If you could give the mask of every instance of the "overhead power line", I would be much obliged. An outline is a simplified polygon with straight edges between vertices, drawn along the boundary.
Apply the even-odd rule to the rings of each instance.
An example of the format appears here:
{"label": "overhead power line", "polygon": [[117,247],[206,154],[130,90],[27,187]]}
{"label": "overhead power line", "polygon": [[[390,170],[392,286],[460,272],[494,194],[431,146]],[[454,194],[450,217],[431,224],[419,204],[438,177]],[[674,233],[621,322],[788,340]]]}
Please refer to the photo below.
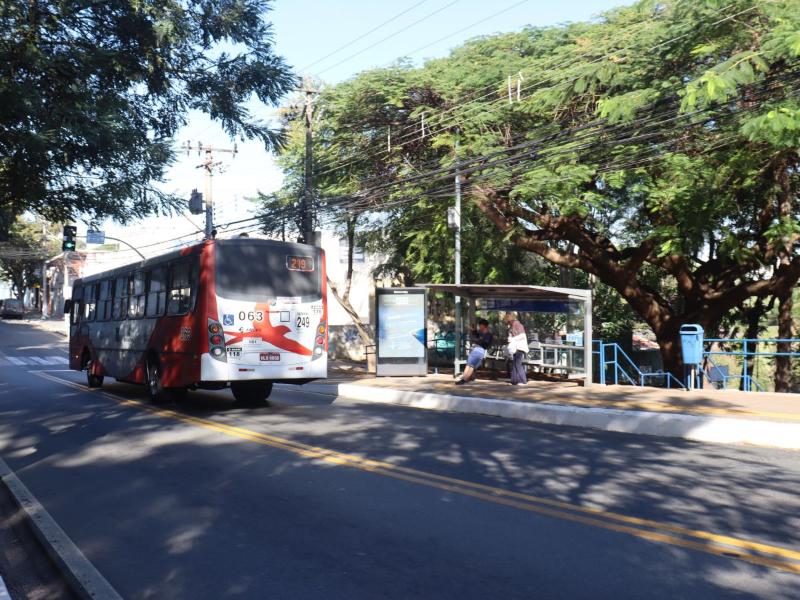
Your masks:
{"label": "overhead power line", "polygon": [[[713,113],[715,109],[709,108],[684,114],[678,113],[678,107],[674,102],[671,106],[671,113],[660,113],[638,119],[630,123],[604,127],[596,131],[591,129],[600,127],[605,120],[599,120],[557,133],[557,138],[564,138],[564,142],[554,145],[543,145],[544,139],[531,140],[507,149],[500,150],[489,154],[460,160],[460,171],[464,174],[488,169],[516,162],[533,162],[534,158],[553,158],[594,147],[604,148],[614,144],[623,145],[655,139],[665,134],[663,129],[633,132],[647,126],[660,125],[678,119],[689,120],[707,113]],[[437,180],[448,178],[452,175],[454,166],[450,165],[363,190],[358,194],[365,199],[391,194],[393,189],[418,182],[430,183]],[[717,120],[719,115],[710,114],[702,120],[688,124],[694,126]],[[618,131],[624,135],[603,140],[598,136],[611,131]],[[512,152],[516,154],[486,162],[488,158]],[[793,72],[785,75],[786,80],[794,80],[798,74]],[[749,109],[742,109],[734,112],[740,114],[759,108],[754,106]],[[582,134],[574,136],[582,130],[587,130]],[[632,133],[623,133],[629,129]],[[354,208],[352,202],[349,207]]]}
{"label": "overhead power line", "polygon": [[429,0],[421,0],[410,7],[393,16],[374,27],[347,43],[341,46],[324,56],[307,65],[301,69],[301,72],[305,72],[310,68],[337,54],[341,51],[353,45],[392,22],[403,16],[428,1]]}
{"label": "overhead power line", "polygon": [[461,33],[486,22],[526,3],[531,0],[521,0],[503,9],[485,16],[482,18],[470,24],[432,42],[428,43],[413,50],[406,54],[407,57],[449,39]]}
{"label": "overhead power line", "polygon": [[[484,110],[488,106],[506,101],[504,95],[488,103],[479,103],[483,99],[498,94],[498,85],[492,85],[492,91],[477,98],[457,104],[440,113],[439,117],[458,109],[473,104],[472,108],[468,109],[467,113],[452,117],[443,124],[439,121],[439,128],[434,130],[428,130],[425,135],[432,136],[442,132],[457,124],[457,119],[475,110]],[[596,52],[590,51],[573,57],[568,60],[552,66],[548,65],[545,71],[539,71],[536,80],[529,76],[529,83],[519,90],[530,92],[535,88],[554,79],[553,75],[542,79],[540,75],[560,72],[571,65],[577,64],[580,59]],[[415,123],[400,129],[408,132],[399,136],[395,132],[393,136],[393,142],[396,147],[421,141],[425,136],[419,132],[419,126]],[[317,175],[322,176],[337,169],[359,161],[364,157],[360,156],[352,159],[330,165]],[[708,24],[707,27],[712,27],[747,13],[755,10],[756,6],[752,6]],[[691,32],[687,32],[660,42],[647,51],[652,52],[664,46],[680,40],[687,36]],[[633,49],[633,44],[625,47],[612,50],[592,61],[594,63]],[[649,23],[661,16],[657,14],[642,21],[638,21],[624,29],[630,29]],[[382,149],[366,156],[379,157],[389,153],[383,146]],[[580,76],[576,76],[570,80],[556,83],[556,85],[564,85],[575,82]],[[730,9],[732,5],[727,5],[714,12],[721,13]],[[433,117],[428,117],[429,122],[434,121]]]}
{"label": "overhead power line", "polygon": [[427,14],[423,17],[400,29],[364,48],[342,60],[316,73],[319,75],[345,63],[354,58],[361,55],[375,47],[401,34],[422,22],[442,12],[461,0],[452,0],[451,2]]}
{"label": "overhead power line", "polygon": [[[680,136],[661,141],[665,133],[664,125],[678,120],[687,122],[681,127],[696,127],[718,120],[717,109],[711,107],[688,113],[681,113],[675,100],[669,103],[661,102],[661,109],[628,123],[608,125],[605,119],[599,119],[550,136],[528,141],[513,147],[466,159],[461,161],[462,172],[467,175],[507,168],[512,176],[536,165],[545,167],[558,164],[562,155],[591,150],[606,155],[604,148],[646,144],[637,154],[635,161],[616,160],[612,161],[602,160],[595,162],[599,172],[632,167],[657,160],[662,152],[680,144],[683,140]],[[328,200],[320,206],[321,211],[348,211],[353,212],[382,211],[409,201],[419,201],[420,197],[448,197],[452,194],[450,186],[428,188],[411,196],[409,200],[394,199],[377,204],[379,198],[393,196],[409,184],[422,183],[427,186],[434,182],[452,177],[454,166],[449,165],[386,184],[363,190],[355,196]],[[253,222],[242,228],[259,229],[259,218],[292,219],[296,213],[296,208],[289,206],[266,217],[256,217],[239,222]],[[775,78],[757,85],[764,86],[796,79],[796,73],[787,73],[781,78]],[[491,173],[482,175],[474,175],[466,181],[470,186],[492,177]],[[754,106],[749,109],[741,109],[731,113],[739,115],[758,108]]]}
{"label": "overhead power line", "polygon": [[[438,129],[434,130],[428,129],[426,135],[430,137],[446,130],[473,111],[484,110],[489,106],[499,103],[506,103],[505,95],[498,92],[499,84],[494,83],[475,91],[480,96],[459,102],[436,114],[431,115],[427,120],[435,122],[438,117]],[[574,55],[567,60],[554,59],[550,64],[538,67],[536,78],[530,77],[529,82],[521,91],[531,91],[539,85],[553,80],[553,76],[542,78],[543,75],[559,73],[565,69],[577,64],[586,57],[595,54],[597,50],[593,50]],[[421,141],[424,137],[420,132],[419,123],[412,123],[395,132],[393,139],[394,146],[399,147]],[[358,157],[344,162],[334,163],[318,175],[322,176],[336,169],[356,162],[362,157]],[[630,25],[622,29],[632,35],[634,29],[647,24],[657,18],[656,15]],[[614,48],[591,62],[597,62],[615,55],[627,48]],[[443,124],[442,117],[459,109],[463,109],[471,105],[464,113],[449,117]],[[366,156],[379,157],[390,152],[383,149]],[[480,102],[493,96],[500,96],[489,102]]]}
{"label": "overhead power line", "polygon": [[[368,212],[384,212],[403,205],[420,201],[421,199],[434,200],[440,199],[450,201],[452,197],[452,187],[449,183],[433,189],[427,189],[422,194],[414,193],[399,197],[395,197],[378,205],[369,202],[369,199],[357,199],[351,202],[335,204],[328,209],[336,209],[336,213],[328,211],[326,221],[334,224],[343,210],[352,215]],[[664,152],[681,143],[681,139],[671,139],[648,146],[645,150],[638,150],[634,160],[619,159],[608,161],[602,161],[596,165],[598,174],[645,166],[661,159]],[[718,140],[710,147],[703,149],[704,154],[735,143],[740,138],[734,134]],[[491,179],[493,173],[484,173],[467,179],[464,190],[470,192],[477,185]],[[520,174],[530,167],[529,161],[519,161],[508,171],[512,175]],[[228,230],[227,232],[244,231],[257,232],[262,228],[259,222]],[[284,209],[264,218],[279,218],[292,214]],[[569,175],[551,178],[552,182],[570,180]],[[552,166],[555,161],[550,161],[539,166]]]}
{"label": "overhead power line", "polygon": [[[619,58],[619,52],[628,52],[634,49],[633,43],[630,45],[610,51],[605,54],[594,59],[588,64],[594,64],[608,58],[615,57]],[[532,91],[541,84],[553,81],[555,77],[551,76],[544,79],[531,79],[527,85],[519,87],[520,93]],[[648,53],[653,52],[662,47],[680,40],[692,32],[687,32],[662,41],[647,49]],[[707,27],[712,27],[747,13],[755,10],[756,6],[752,6],[708,24]],[[577,64],[577,60],[569,60],[552,67],[548,67],[544,73],[557,73],[569,67]],[[660,18],[660,14],[656,14],[651,17],[635,23],[628,27],[621,30],[631,29],[651,22]],[[437,130],[430,130],[427,135],[431,136],[446,130],[455,125],[455,117]],[[556,87],[574,83],[581,77],[579,75],[565,81],[557,82]],[[506,103],[506,97],[501,93],[499,98],[487,104]],[[475,110],[485,110],[486,103],[474,106],[467,112]],[[457,108],[463,108],[464,105],[455,105],[437,116],[448,113]],[[726,11],[733,6],[729,4],[713,12],[718,13]],[[408,128],[412,131],[404,137],[416,136],[416,130],[413,126]],[[587,52],[573,58],[580,59],[596,52]],[[466,104],[472,104],[479,100],[487,97],[492,94],[487,94]],[[497,92],[498,86],[495,85],[493,94]],[[633,37],[628,31],[628,37]],[[542,74],[541,70],[538,75]]]}

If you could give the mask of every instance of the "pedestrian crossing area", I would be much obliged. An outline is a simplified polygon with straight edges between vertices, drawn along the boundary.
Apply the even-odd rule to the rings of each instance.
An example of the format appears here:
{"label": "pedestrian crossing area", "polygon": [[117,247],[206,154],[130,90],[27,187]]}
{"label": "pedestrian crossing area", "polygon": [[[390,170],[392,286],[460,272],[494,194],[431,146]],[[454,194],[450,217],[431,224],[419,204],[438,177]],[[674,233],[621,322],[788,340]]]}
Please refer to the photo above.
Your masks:
{"label": "pedestrian crossing area", "polygon": [[36,356],[31,355],[19,356],[0,355],[0,367],[6,367],[53,366],[61,366],[69,364],[69,358],[65,355],[58,355]]}

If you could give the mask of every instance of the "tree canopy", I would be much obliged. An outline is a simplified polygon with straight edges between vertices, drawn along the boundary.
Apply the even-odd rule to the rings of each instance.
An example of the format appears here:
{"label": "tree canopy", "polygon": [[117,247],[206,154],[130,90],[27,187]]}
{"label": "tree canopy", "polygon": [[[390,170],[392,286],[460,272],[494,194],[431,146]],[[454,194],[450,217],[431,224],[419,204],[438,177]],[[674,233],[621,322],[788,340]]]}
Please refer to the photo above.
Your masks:
{"label": "tree canopy", "polygon": [[[476,239],[472,260],[505,266],[520,249],[564,268],[583,270],[617,292],[655,332],[667,367],[678,370],[677,333],[682,322],[699,322],[713,335],[725,315],[750,299],[774,296],[785,299],[800,277],[800,205],[798,201],[800,128],[800,4],[795,0],[646,0],[609,12],[594,21],[477,38],[418,69],[406,63],[367,72],[323,91],[315,134],[315,176],[322,205],[353,215],[364,212],[366,235],[390,241],[399,261],[431,280],[450,277],[446,266],[452,263],[451,236],[443,226],[457,164],[468,201],[463,214]],[[287,173],[300,172],[298,135],[291,135]],[[491,268],[471,271],[472,281],[492,281]]]}
{"label": "tree canopy", "polygon": [[43,261],[57,253],[61,247],[58,241],[60,232],[58,227],[41,220],[29,220],[18,217],[12,225],[6,242],[0,242],[0,277],[11,282],[12,292],[21,299],[26,289],[42,282],[42,269]]}
{"label": "tree canopy", "polygon": [[81,0],[0,0],[0,240],[6,237],[17,216],[31,210],[53,221],[65,221],[83,215],[90,219],[137,217],[172,207],[175,200],[153,186],[173,158],[173,137],[192,110],[202,111],[221,124],[228,135],[260,139],[273,150],[279,141],[274,132],[250,114],[244,104],[254,96],[266,103],[275,103],[295,84],[292,74],[281,58],[274,54],[271,27],[267,19],[270,0],[111,0],[100,2]]}

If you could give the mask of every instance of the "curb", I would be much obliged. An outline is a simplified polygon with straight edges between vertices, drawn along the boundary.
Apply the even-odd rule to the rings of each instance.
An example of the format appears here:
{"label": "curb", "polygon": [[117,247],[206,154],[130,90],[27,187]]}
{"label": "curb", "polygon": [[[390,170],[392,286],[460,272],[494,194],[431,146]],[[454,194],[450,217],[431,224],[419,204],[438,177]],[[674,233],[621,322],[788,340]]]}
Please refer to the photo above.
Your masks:
{"label": "curb", "polygon": [[[27,322],[40,331],[57,334],[63,337],[68,337],[68,333],[62,320],[58,320],[48,321],[40,319],[29,319]],[[48,323],[48,322],[59,323],[59,327],[49,327],[43,324]]]}
{"label": "curb", "polygon": [[15,502],[24,512],[35,535],[61,572],[67,582],[76,595],[85,600],[122,600],[122,598],[89,561],[27,488],[2,459],[0,459],[0,478],[13,497]]}
{"label": "curb", "polygon": [[407,391],[388,388],[349,384],[312,384],[304,386],[307,391],[340,396],[353,400],[397,405],[423,409],[487,415],[548,424],[590,428],[622,433],[677,438],[707,443],[728,444],[746,444],[791,450],[800,450],[800,423],[790,423],[753,419],[616,409],[519,402],[492,398],[471,397]]}

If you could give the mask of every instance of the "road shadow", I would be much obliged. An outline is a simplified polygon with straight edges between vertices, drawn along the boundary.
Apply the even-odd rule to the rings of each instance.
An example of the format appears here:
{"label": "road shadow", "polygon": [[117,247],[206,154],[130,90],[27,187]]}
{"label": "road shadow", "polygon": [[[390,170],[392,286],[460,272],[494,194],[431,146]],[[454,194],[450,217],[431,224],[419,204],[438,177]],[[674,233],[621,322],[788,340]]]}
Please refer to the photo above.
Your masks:
{"label": "road shadow", "polygon": [[[673,547],[661,547],[664,561],[654,562],[649,552],[638,553],[634,538],[620,534],[604,547],[562,538],[549,519],[532,516],[535,528],[517,527],[518,513],[508,508],[467,521],[472,505],[439,490],[408,496],[411,484],[328,464],[163,417],[108,399],[100,391],[83,392],[32,376],[0,385],[0,445],[1,453],[91,559],[103,565],[113,583],[140,571],[150,576],[131,597],[265,597],[354,597],[382,579],[393,582],[384,597],[535,598],[538,585],[560,585],[567,598],[624,597],[624,586],[590,589],[601,565],[614,564],[619,582],[644,572],[662,585],[650,597],[673,598],[693,589],[693,597],[791,598],[799,579],[786,574]],[[797,548],[800,540],[800,453],[729,447],[565,427],[545,426],[503,419],[309,398],[285,403],[281,389],[273,406],[239,410],[228,395],[194,391],[186,403],[166,405],[172,410],[316,446],[549,499]],[[495,542],[494,536],[505,537],[510,548],[526,550],[524,574],[516,562],[478,561],[472,549]],[[556,581],[546,567],[555,560],[574,561],[575,581]],[[313,568],[349,573],[350,581],[334,575],[325,590],[312,588]],[[111,383],[103,389],[126,398],[144,399],[143,387]],[[273,552],[286,558],[291,573],[269,570]],[[218,573],[199,596],[197,578],[201,573]],[[377,514],[370,527],[364,530],[352,513]],[[124,561],[108,561],[122,546],[127,548]],[[299,523],[301,528],[284,532],[280,523]],[[283,581],[281,590],[270,588],[269,577]]]}

